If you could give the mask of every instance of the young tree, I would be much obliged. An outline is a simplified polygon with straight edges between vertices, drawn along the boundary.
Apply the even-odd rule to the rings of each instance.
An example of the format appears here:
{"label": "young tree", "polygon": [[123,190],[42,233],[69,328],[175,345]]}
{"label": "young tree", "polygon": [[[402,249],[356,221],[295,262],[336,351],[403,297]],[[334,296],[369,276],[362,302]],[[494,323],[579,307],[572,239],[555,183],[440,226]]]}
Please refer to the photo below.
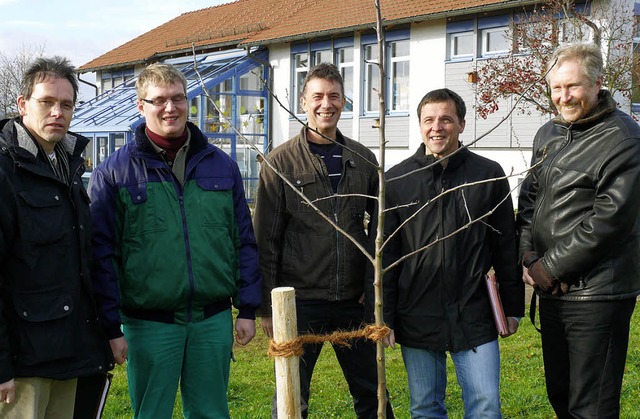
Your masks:
{"label": "young tree", "polygon": [[639,58],[633,52],[634,19],[633,6],[624,0],[603,1],[596,4],[589,2],[578,7],[573,0],[548,0],[515,16],[508,35],[512,48],[508,54],[486,60],[478,66],[477,100],[476,113],[484,118],[498,110],[501,103],[513,95],[523,96],[517,111],[528,114],[535,110],[544,114],[556,114],[555,109],[551,101],[549,88],[545,82],[535,84],[537,80],[544,78],[548,58],[560,43],[592,41],[602,47],[605,63],[603,87],[630,102],[632,95],[633,77],[638,71]]}
{"label": "young tree", "polygon": [[33,60],[43,55],[44,51],[44,45],[27,45],[23,44],[21,47],[10,54],[0,50],[0,119],[17,116],[18,112],[16,99],[19,93],[20,82],[24,72]]}

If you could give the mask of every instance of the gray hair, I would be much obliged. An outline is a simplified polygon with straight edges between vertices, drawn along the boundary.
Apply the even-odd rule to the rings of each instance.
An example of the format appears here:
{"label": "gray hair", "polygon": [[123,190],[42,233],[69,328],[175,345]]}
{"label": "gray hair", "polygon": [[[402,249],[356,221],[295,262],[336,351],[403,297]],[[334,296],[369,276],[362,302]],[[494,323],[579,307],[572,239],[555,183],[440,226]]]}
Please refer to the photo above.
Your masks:
{"label": "gray hair", "polygon": [[547,82],[549,82],[549,72],[554,66],[557,68],[566,61],[571,60],[576,60],[581,67],[583,74],[594,84],[602,76],[603,66],[603,62],[602,53],[600,47],[593,43],[576,43],[563,45],[557,48],[553,53],[547,64]]}

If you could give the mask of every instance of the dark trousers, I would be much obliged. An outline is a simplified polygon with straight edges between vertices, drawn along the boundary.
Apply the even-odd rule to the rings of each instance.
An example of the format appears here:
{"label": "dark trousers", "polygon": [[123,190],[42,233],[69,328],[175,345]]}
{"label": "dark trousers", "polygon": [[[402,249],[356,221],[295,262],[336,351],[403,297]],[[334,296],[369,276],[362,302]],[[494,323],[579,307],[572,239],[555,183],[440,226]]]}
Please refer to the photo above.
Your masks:
{"label": "dark trousers", "polygon": [[620,396],[629,337],[630,319],[636,303],[635,298],[615,301],[566,301],[542,298],[540,302],[540,319],[542,334],[542,343],[547,393],[551,404],[559,419],[570,418],[618,418],[620,413]]}
{"label": "dark trousers", "polygon": [[[362,339],[352,341],[351,348],[335,346],[333,348],[352,396],[356,414],[359,419],[377,419],[377,386],[376,353],[375,343]],[[340,302],[312,302],[298,301],[297,308],[297,322],[299,335],[312,333],[317,334],[326,334],[338,330],[344,331],[358,329],[363,324],[363,306],[356,301]],[[316,362],[322,349],[322,343],[304,346],[304,353],[300,360],[300,380],[302,417],[307,419],[311,380]],[[386,411],[388,418],[394,418],[391,406],[387,401]],[[274,398],[273,418],[275,418],[275,402]]]}

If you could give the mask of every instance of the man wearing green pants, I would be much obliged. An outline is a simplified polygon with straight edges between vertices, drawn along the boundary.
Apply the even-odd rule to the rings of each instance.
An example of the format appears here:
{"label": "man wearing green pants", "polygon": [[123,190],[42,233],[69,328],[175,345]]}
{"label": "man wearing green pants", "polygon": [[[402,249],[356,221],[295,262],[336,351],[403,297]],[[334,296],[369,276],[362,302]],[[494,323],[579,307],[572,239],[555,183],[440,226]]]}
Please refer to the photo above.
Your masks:
{"label": "man wearing green pants", "polygon": [[138,109],[146,120],[136,130],[134,139],[109,157],[94,171],[89,190],[94,227],[93,252],[95,263],[94,275],[102,316],[116,361],[123,362],[126,358],[131,402],[135,418],[163,419],[171,417],[178,385],[180,386],[185,417],[229,418],[226,396],[233,339],[231,305],[239,309],[235,323],[236,341],[243,346],[255,336],[255,310],[261,302],[261,279],[258,268],[257,248],[238,166],[223,151],[209,144],[205,135],[193,124],[187,121],[186,79],[176,68],[165,64],[152,64],[140,74],[136,84]]}

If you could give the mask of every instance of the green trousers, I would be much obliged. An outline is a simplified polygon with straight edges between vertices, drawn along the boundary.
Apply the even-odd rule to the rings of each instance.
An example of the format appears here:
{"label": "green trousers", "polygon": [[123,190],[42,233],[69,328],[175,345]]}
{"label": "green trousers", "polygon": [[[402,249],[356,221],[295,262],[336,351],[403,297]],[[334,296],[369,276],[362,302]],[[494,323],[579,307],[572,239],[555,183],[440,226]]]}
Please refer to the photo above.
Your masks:
{"label": "green trousers", "polygon": [[124,317],[123,331],[128,343],[128,355],[127,368],[129,390],[134,419],[171,419],[178,386],[180,385],[184,415],[186,419],[215,418],[229,418],[229,414],[226,394],[229,377],[233,338],[232,316],[230,309],[199,322],[184,324],[170,324]]}

